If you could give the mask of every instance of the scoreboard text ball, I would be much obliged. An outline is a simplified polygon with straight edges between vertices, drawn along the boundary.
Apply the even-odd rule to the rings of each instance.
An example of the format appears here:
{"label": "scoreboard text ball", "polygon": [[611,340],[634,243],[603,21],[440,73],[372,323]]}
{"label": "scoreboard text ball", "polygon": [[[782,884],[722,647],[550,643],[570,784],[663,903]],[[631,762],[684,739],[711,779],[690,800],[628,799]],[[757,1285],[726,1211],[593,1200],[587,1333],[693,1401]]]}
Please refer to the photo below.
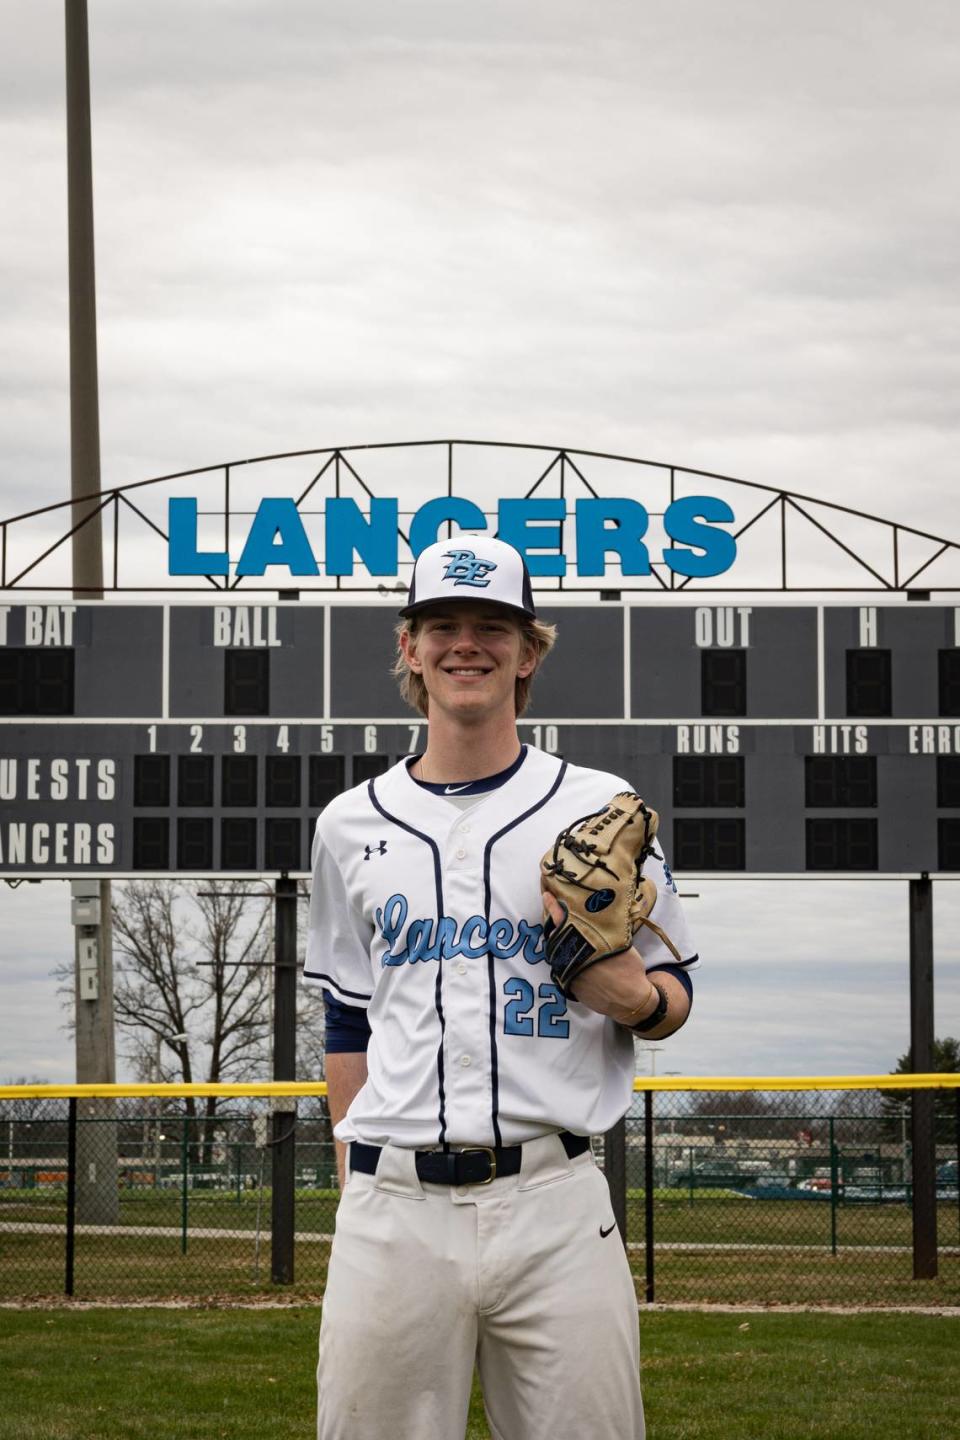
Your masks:
{"label": "scoreboard text ball", "polygon": [[[0,876],[306,873],[315,818],[334,795],[424,747],[425,723],[403,705],[392,677],[394,610],[387,604],[284,602],[275,605],[39,604],[0,605]],[[544,605],[541,615],[559,625],[560,641],[535,683],[533,705],[521,724],[521,738],[570,760],[620,774],[662,812],[662,841],[677,870],[700,873],[934,873],[960,870],[960,607],[568,604]]]}

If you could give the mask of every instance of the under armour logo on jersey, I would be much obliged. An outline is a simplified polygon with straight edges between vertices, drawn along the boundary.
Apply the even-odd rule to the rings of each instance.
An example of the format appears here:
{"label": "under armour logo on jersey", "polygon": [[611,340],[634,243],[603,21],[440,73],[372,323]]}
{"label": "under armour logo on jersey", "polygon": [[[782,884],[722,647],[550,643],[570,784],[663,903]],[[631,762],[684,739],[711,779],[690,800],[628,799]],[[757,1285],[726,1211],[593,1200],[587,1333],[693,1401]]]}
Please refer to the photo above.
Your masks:
{"label": "under armour logo on jersey", "polygon": [[377,854],[382,855],[386,853],[387,849],[387,841],[381,840],[376,847],[365,845],[365,861],[369,861],[372,855]]}
{"label": "under armour logo on jersey", "polygon": [[448,559],[449,563],[441,578],[445,580],[452,580],[455,585],[465,585],[483,588],[489,585],[488,574],[497,568],[496,562],[478,559],[473,551],[464,549],[444,553],[443,558]]}

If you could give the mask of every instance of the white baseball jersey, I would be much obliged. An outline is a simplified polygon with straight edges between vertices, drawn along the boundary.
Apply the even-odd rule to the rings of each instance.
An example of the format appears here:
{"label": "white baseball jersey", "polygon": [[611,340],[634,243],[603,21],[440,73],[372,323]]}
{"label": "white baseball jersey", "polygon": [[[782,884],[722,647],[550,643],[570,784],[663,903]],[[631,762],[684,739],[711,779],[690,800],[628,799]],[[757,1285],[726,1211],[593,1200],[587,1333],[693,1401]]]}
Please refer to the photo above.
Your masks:
{"label": "white baseball jersey", "polygon": [[[313,882],[305,975],[348,1005],[366,1007],[371,1029],[366,1082],[335,1131],[338,1139],[419,1148],[448,1144],[513,1145],[562,1128],[584,1135],[603,1133],[624,1114],[630,1102],[635,1066],[632,1032],[563,995],[552,981],[544,953],[539,859],[562,828],[602,807],[616,792],[633,788],[618,776],[574,766],[529,746],[523,764],[501,785],[464,810],[417,785],[403,761],[381,776],[338,796],[319,817],[313,847]],[[654,916],[692,969],[697,961],[675,885],[660,851],[644,867],[659,889]],[[636,943],[648,967],[676,961],[652,930],[642,929]]]}

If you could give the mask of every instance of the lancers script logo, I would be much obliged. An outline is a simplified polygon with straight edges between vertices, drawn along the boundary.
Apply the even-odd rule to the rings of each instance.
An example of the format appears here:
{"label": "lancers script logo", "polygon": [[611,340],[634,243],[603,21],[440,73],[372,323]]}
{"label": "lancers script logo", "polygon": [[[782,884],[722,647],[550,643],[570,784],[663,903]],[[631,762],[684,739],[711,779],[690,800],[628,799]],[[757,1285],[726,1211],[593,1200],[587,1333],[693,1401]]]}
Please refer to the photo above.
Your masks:
{"label": "lancers script logo", "polygon": [[[520,953],[529,964],[536,964],[545,959],[542,924],[532,925],[521,919],[516,928],[511,921],[503,918],[490,921],[480,914],[469,916],[460,927],[454,918],[446,916],[411,919],[407,927],[409,904],[405,895],[395,893],[375,913],[375,920],[388,946],[380,960],[383,966],[396,966],[419,961],[433,961],[457,956],[479,958],[491,953],[498,958],[510,958]],[[397,947],[406,925],[405,945]]]}
{"label": "lancers script logo", "polygon": [[498,567],[494,561],[478,560],[473,550],[465,549],[445,552],[443,558],[450,561],[442,576],[442,580],[453,580],[454,585],[464,585],[482,588],[488,586],[490,582],[487,576]]}
{"label": "lancers script logo", "polygon": [[[523,554],[532,577],[605,577],[609,565],[620,577],[651,575],[651,563],[661,563],[678,576],[700,578],[716,576],[732,568],[737,556],[736,538],[721,526],[735,522],[734,510],[721,497],[701,495],[676,498],[658,518],[663,531],[658,553],[649,532],[650,514],[641,502],[623,497],[577,499],[572,505],[558,497],[500,498],[495,517],[462,496],[438,496],[418,508],[404,531],[414,558],[439,538],[440,527],[449,523],[468,531],[494,533]],[[224,550],[201,549],[197,499],[177,496],[168,501],[168,573],[173,576],[263,576],[268,566],[283,567],[294,577],[320,576],[322,567],[306,526],[323,546],[323,573],[329,576],[353,576],[357,560],[370,576],[398,576],[400,567],[400,506],[397,498],[371,496],[365,512],[352,497],[326,497],[321,513],[301,514],[293,498],[267,497],[260,501],[237,559]],[[482,586],[493,564],[477,559],[472,550],[451,550],[447,577],[458,584]]]}

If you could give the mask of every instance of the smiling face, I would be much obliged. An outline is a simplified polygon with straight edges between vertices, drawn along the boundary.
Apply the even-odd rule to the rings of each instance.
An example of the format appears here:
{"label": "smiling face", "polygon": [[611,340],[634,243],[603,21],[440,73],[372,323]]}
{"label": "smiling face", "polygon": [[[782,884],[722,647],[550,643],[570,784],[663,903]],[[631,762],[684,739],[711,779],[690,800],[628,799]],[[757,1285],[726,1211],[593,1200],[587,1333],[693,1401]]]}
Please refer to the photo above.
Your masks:
{"label": "smiling face", "polygon": [[399,642],[408,667],[423,678],[432,713],[436,708],[466,721],[480,721],[492,716],[515,715],[515,679],[531,674],[537,658],[523,636],[519,621],[505,608],[480,602],[459,601],[448,605],[439,603],[421,612],[415,634],[403,633]]}

